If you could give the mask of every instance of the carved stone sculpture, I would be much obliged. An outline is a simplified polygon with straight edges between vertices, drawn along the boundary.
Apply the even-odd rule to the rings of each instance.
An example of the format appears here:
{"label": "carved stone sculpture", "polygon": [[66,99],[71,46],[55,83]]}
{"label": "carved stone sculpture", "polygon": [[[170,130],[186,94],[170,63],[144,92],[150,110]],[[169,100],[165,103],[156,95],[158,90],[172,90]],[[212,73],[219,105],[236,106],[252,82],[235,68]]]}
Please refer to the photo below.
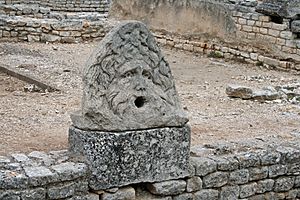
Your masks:
{"label": "carved stone sculpture", "polygon": [[73,125],[69,130],[69,148],[71,158],[88,164],[90,171],[89,187],[94,190],[100,190],[143,182],[155,182],[180,178],[188,177],[188,164],[190,149],[190,128],[179,102],[178,95],[175,89],[174,81],[168,64],[163,57],[157,45],[153,36],[143,23],[135,21],[130,21],[121,24],[112,30],[101,42],[89,60],[84,72],[84,90],[82,102],[82,110],[72,116]]}
{"label": "carved stone sculpture", "polygon": [[163,127],[181,127],[188,121],[180,105],[173,78],[169,67],[155,41],[154,37],[148,30],[144,24],[132,20],[130,23],[122,23],[110,32],[101,43],[90,58],[84,72],[84,90],[82,102],[82,110],[71,117],[75,127],[85,130],[115,131],[134,130]]}

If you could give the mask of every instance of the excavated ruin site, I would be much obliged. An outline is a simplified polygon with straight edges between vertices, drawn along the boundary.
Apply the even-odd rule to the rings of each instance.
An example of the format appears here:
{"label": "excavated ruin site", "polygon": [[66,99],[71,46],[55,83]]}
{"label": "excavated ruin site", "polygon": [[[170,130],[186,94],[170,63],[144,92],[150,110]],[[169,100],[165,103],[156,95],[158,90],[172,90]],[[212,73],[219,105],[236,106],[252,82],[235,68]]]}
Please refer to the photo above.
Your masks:
{"label": "excavated ruin site", "polygon": [[[244,182],[232,182],[229,175],[228,187],[238,187],[227,189],[227,178],[219,174],[206,179],[209,173],[221,173],[237,169],[223,169],[216,167],[217,172],[210,170],[203,174],[196,172],[197,177],[201,177],[201,187],[189,186],[180,192],[161,191],[153,186],[149,194],[143,189],[138,189],[134,186],[134,196],[131,189],[113,189],[90,193],[85,199],[178,199],[296,199],[300,198],[300,73],[300,1],[294,0],[289,2],[272,0],[237,0],[169,1],[115,0],[111,1],[101,0],[90,1],[50,0],[33,1],[19,0],[0,0],[0,169],[12,170],[20,168],[6,167],[8,163],[23,162],[20,157],[11,155],[27,155],[31,159],[44,159],[44,155],[62,151],[58,156],[64,156],[64,150],[68,148],[68,130],[72,123],[69,115],[81,107],[83,88],[82,82],[83,70],[93,51],[109,31],[123,20],[138,20],[144,22],[153,33],[171,69],[181,104],[188,116],[191,129],[191,156],[200,157],[208,157],[218,163],[213,156],[223,156],[241,154],[262,151],[284,147],[287,151],[273,150],[281,155],[281,161],[264,162],[259,153],[260,163],[240,166],[240,170],[256,167],[260,169],[260,178],[254,178]],[[46,197],[33,196],[25,198],[23,190],[2,181],[0,175],[0,199],[39,199],[65,199],[77,196],[86,195],[86,190],[67,194],[51,193],[46,184],[56,185],[56,181],[44,183]],[[275,179],[275,188],[259,192],[259,181]],[[262,168],[274,164],[264,177]],[[293,156],[293,161],[283,160],[283,156]],[[31,152],[41,152],[42,157],[30,155]],[[199,181],[193,180],[193,184],[200,185]],[[189,184],[190,179],[183,179]],[[86,175],[80,174],[80,179]],[[36,188],[39,183],[31,187]],[[207,167],[212,163],[208,162]]]}

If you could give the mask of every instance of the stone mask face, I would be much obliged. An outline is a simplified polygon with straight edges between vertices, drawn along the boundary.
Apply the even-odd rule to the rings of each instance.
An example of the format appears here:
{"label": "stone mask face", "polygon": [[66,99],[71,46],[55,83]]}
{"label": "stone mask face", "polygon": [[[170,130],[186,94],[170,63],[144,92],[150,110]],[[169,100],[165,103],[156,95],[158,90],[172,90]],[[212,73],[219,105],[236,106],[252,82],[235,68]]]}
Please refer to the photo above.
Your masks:
{"label": "stone mask face", "polygon": [[188,121],[183,112],[179,102],[172,75],[168,64],[164,59],[152,35],[145,26],[145,25],[139,22],[132,21],[120,25],[109,33],[96,50],[89,60],[84,75],[84,93],[82,101],[82,111],[78,114],[71,116],[74,126],[78,128],[90,130],[118,131],[146,129],[150,128],[182,126]]}

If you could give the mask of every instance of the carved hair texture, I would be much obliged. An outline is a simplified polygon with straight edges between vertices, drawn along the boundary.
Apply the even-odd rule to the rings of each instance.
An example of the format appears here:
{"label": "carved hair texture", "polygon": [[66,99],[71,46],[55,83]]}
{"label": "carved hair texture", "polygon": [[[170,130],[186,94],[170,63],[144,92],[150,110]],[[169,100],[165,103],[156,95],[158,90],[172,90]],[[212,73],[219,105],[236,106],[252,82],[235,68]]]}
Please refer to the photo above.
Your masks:
{"label": "carved hair texture", "polygon": [[84,88],[82,103],[82,115],[80,118],[73,115],[72,119],[75,126],[82,129],[119,131],[126,130],[132,130],[170,126],[183,126],[187,121],[187,119],[182,111],[169,65],[163,57],[154,37],[143,23],[134,21],[130,21],[121,24],[112,30],[101,42],[88,61],[85,69],[83,78]]}

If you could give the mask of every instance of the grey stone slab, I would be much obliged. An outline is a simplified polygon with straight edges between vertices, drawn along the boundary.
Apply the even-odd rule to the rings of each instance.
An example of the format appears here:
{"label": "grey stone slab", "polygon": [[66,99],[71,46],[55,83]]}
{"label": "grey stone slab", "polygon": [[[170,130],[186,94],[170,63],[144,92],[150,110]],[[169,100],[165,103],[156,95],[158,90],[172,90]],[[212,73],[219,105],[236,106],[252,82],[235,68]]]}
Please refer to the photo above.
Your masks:
{"label": "grey stone slab", "polygon": [[230,173],[229,180],[229,184],[233,185],[238,184],[244,184],[248,182],[249,180],[249,170],[247,169],[240,169],[242,170],[237,170]]}
{"label": "grey stone slab", "polygon": [[75,193],[75,183],[71,182],[72,183],[69,183],[57,185],[52,186],[48,188],[48,195],[49,199],[61,199],[73,196]]}
{"label": "grey stone slab", "polygon": [[11,155],[17,162],[21,162],[22,163],[30,161],[30,159],[24,154],[13,154]]}
{"label": "grey stone slab", "polygon": [[0,171],[0,189],[16,189],[29,187],[28,186],[29,179],[23,174],[17,171],[5,170],[4,171]]}
{"label": "grey stone slab", "polygon": [[239,186],[225,186],[221,188],[220,196],[220,200],[237,200],[239,196]]}
{"label": "grey stone slab", "polygon": [[197,200],[218,200],[219,193],[218,190],[208,189],[204,189],[195,193],[194,194],[194,199]]}
{"label": "grey stone slab", "polygon": [[218,170],[227,171],[231,171],[235,170],[239,168],[239,163],[237,159],[232,156],[225,156],[219,157],[213,156],[215,157],[209,157],[212,159],[217,163],[217,168]]}
{"label": "grey stone slab", "polygon": [[10,159],[9,158],[4,156],[0,156],[0,166],[4,165],[10,162]]}
{"label": "grey stone slab", "polygon": [[291,27],[291,31],[295,33],[300,33],[300,20],[294,20],[293,22],[292,20]]}
{"label": "grey stone slab", "polygon": [[135,192],[134,188],[130,187],[120,188],[117,192],[113,193],[111,193],[105,192],[102,196],[101,200],[131,200],[135,199]]}
{"label": "grey stone slab", "polygon": [[249,170],[249,181],[261,180],[267,178],[268,176],[269,170],[268,172],[268,167],[266,166],[262,167],[251,168],[247,169]]}
{"label": "grey stone slab", "polygon": [[264,180],[258,181],[257,184],[257,190],[256,192],[260,194],[274,190],[273,189],[273,188],[275,181],[272,179],[266,179]]}
{"label": "grey stone slab", "polygon": [[157,183],[151,183],[147,184],[147,187],[149,191],[153,194],[158,195],[165,195],[163,196],[172,195],[176,195],[180,194],[184,192],[186,188],[186,181],[182,180],[172,180],[168,181],[165,181]]}
{"label": "grey stone slab", "polygon": [[194,200],[194,195],[191,193],[185,193],[183,194],[178,195],[174,196],[173,195],[173,200]]}
{"label": "grey stone slab", "polygon": [[203,187],[206,188],[211,188],[220,187],[226,184],[227,184],[228,180],[229,174],[228,172],[220,172],[218,171],[207,175],[203,177]]}
{"label": "grey stone slab", "polygon": [[248,152],[246,153],[242,153],[235,156],[239,162],[239,165],[242,170],[242,168],[255,167],[260,165],[260,161],[259,157],[256,153],[252,152]]}
{"label": "grey stone slab", "polygon": [[195,174],[199,176],[204,176],[208,174],[216,171],[217,167],[217,163],[213,160],[208,158],[202,157],[192,157],[190,159],[191,163],[191,165],[192,163],[196,170],[196,172]]}
{"label": "grey stone slab", "polygon": [[263,165],[267,165],[278,164],[281,160],[281,155],[280,153],[273,150],[267,150],[259,152],[259,157],[261,161],[262,166]]}
{"label": "grey stone slab", "polygon": [[179,101],[179,97],[175,88],[175,83],[169,65],[164,58],[155,40],[155,38],[143,23],[135,21],[127,21],[121,23],[108,33],[95,50],[89,59],[84,70],[83,81],[83,89],[82,110],[71,115],[73,126],[83,130],[112,131],[143,130],[141,129],[168,127],[181,127],[185,125],[188,120]]}
{"label": "grey stone slab", "polygon": [[3,190],[5,191],[0,191],[0,199],[3,200],[21,200],[20,193],[19,191],[9,190]]}
{"label": "grey stone slab", "polygon": [[52,159],[49,155],[44,152],[38,151],[35,151],[31,152],[29,155],[28,153],[28,157],[32,158],[33,160],[37,161],[37,162],[47,166],[49,166],[53,164],[54,164],[54,159]]}
{"label": "grey stone slab", "polygon": [[269,177],[272,178],[282,175],[283,175],[287,173],[288,167],[287,165],[277,164],[279,165],[275,165],[269,166]]}
{"label": "grey stone slab", "polygon": [[285,163],[296,163],[300,162],[300,150],[298,149],[297,149],[290,147],[281,146],[277,148],[276,151],[280,153],[282,158],[282,162]]}
{"label": "grey stone slab", "polygon": [[295,179],[295,187],[300,187],[300,175],[298,176],[296,176]]}
{"label": "grey stone slab", "polygon": [[47,168],[43,166],[38,166],[40,167],[24,167],[25,174],[26,174],[29,179],[29,184],[33,185],[34,186],[39,186],[44,185],[49,183],[54,182],[58,180],[58,178],[57,174],[53,173]]}
{"label": "grey stone slab", "polygon": [[294,182],[295,178],[293,177],[281,177],[277,179],[276,180],[274,186],[274,191],[277,192],[289,191],[294,186]]}
{"label": "grey stone slab", "polygon": [[60,181],[73,180],[84,176],[88,174],[88,170],[87,166],[83,163],[65,162],[67,163],[62,163],[57,165],[51,166],[51,170],[52,168],[59,176]]}
{"label": "grey stone slab", "polygon": [[300,161],[299,163],[295,163],[291,164],[288,165],[287,175],[300,175]]}
{"label": "grey stone slab", "polygon": [[46,199],[46,190],[43,188],[38,188],[34,189],[31,189],[23,191],[22,191],[21,195],[21,199],[24,200],[34,200],[34,199],[38,200],[42,200]]}
{"label": "grey stone slab", "polygon": [[190,137],[190,127],[186,126],[182,128],[171,128],[151,129],[142,131],[110,132],[84,131],[71,127],[69,133],[70,152],[73,158],[77,160],[85,161],[89,167],[91,172],[90,183],[90,187],[95,190],[99,190],[141,182],[157,182],[166,180],[182,178],[188,176]]}
{"label": "grey stone slab", "polygon": [[252,196],[256,193],[257,189],[257,183],[253,182],[255,183],[251,183],[243,185],[240,186],[240,198],[246,198]]}
{"label": "grey stone slab", "polygon": [[193,192],[198,191],[202,189],[202,181],[200,177],[195,176],[193,177],[192,177],[186,180],[187,184],[186,191],[189,192]]}

